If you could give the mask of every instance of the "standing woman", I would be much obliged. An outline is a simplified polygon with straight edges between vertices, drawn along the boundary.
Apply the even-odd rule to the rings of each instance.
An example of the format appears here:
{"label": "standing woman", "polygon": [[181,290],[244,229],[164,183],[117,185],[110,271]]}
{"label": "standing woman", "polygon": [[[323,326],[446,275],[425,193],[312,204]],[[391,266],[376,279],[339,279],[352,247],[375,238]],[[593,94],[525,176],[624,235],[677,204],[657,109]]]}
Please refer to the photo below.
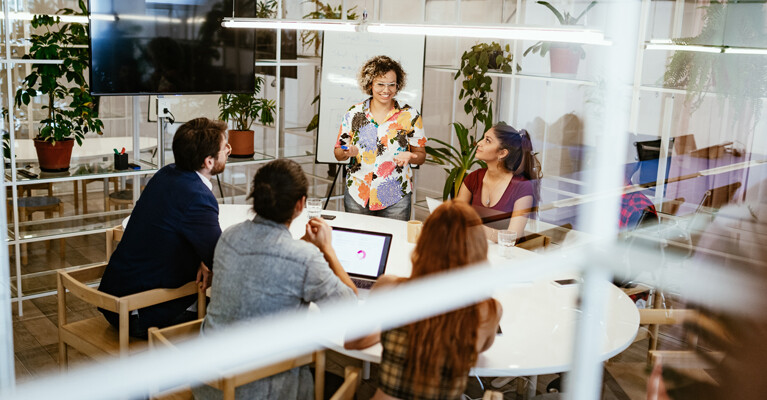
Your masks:
{"label": "standing woman", "polygon": [[[378,389],[372,400],[409,399],[435,400],[440,399],[460,399],[466,388],[471,367],[476,363],[479,353],[489,349],[494,340],[502,313],[501,305],[494,298],[411,324],[347,342],[345,347],[349,349],[363,349],[381,341],[383,351],[379,374]],[[464,202],[448,201],[438,207],[426,220],[412,256],[412,274],[410,278],[400,278],[387,275],[380,277],[373,288],[374,292],[384,287],[389,287],[412,280],[425,279],[441,273],[461,269],[486,260],[488,246],[478,214]]]}
{"label": "standing woman", "polygon": [[[487,225],[489,220],[500,218],[499,222],[490,225],[489,237],[495,241],[496,235],[495,229],[506,229],[516,232],[519,238],[523,236],[527,220],[536,210],[540,197],[540,180],[542,176],[540,164],[534,154],[529,134],[523,129],[518,131],[512,127],[501,122],[488,130],[478,144],[475,157],[479,160],[486,162],[487,167],[474,171],[465,178],[456,199],[471,204]],[[505,219],[510,219],[507,227]]]}
{"label": "standing woman", "polygon": [[347,177],[344,198],[345,211],[350,212],[391,218],[408,221],[411,212],[412,172],[410,164],[420,165],[426,160],[425,145],[427,140],[424,135],[421,116],[417,110],[406,104],[399,104],[394,97],[405,86],[406,74],[399,63],[386,56],[375,56],[362,66],[358,78],[359,88],[372,97],[351,107],[343,117],[334,151],[337,161],[344,161],[351,158]]}

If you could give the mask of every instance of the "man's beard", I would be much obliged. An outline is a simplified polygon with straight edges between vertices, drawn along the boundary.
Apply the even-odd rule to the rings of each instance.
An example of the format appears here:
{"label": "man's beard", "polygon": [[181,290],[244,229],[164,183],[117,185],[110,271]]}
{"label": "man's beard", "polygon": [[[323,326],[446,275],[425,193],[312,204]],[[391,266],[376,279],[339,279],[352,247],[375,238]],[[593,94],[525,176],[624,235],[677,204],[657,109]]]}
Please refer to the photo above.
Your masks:
{"label": "man's beard", "polygon": [[220,161],[216,160],[213,167],[211,171],[211,176],[217,175],[221,173],[225,170],[226,164],[226,160],[222,161],[224,162],[218,162]]}

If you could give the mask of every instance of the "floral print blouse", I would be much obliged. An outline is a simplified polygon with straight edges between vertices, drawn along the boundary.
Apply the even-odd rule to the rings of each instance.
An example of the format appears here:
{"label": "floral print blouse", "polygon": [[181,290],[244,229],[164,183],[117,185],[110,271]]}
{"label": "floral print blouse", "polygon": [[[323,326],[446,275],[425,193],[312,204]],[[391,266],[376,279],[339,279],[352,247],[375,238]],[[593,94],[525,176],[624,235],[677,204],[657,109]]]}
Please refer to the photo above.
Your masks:
{"label": "floral print blouse", "polygon": [[394,157],[401,152],[408,151],[409,147],[424,147],[427,139],[424,135],[421,115],[417,110],[407,105],[400,107],[396,100],[394,107],[388,114],[382,124],[375,121],[370,110],[370,98],[363,102],[352,106],[343,117],[335,148],[350,145],[358,146],[359,154],[350,160],[348,177],[346,183],[347,189],[354,200],[364,208],[369,204],[369,210],[381,210],[395,204],[412,191],[412,170],[409,164],[399,168],[394,161]]}

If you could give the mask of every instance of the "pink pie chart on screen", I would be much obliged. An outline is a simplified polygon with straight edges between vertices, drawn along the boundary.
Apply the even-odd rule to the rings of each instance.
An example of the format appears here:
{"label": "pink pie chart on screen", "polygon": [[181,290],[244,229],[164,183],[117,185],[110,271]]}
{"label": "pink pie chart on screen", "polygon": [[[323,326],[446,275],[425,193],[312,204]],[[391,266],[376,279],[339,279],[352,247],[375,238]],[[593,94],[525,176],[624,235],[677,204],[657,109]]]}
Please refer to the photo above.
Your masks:
{"label": "pink pie chart on screen", "polygon": [[366,252],[363,250],[359,250],[357,253],[357,257],[361,260],[366,258]]}

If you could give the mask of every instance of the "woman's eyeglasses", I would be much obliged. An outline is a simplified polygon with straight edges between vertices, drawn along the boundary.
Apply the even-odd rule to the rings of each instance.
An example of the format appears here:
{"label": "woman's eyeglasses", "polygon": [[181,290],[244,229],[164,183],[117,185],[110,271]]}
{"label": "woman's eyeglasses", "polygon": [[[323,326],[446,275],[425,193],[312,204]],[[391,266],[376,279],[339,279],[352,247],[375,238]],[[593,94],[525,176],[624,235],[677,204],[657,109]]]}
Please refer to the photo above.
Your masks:
{"label": "woman's eyeglasses", "polygon": [[378,90],[382,90],[388,87],[394,90],[398,89],[397,88],[397,83],[384,83],[378,82],[380,83],[374,83],[373,86]]}

